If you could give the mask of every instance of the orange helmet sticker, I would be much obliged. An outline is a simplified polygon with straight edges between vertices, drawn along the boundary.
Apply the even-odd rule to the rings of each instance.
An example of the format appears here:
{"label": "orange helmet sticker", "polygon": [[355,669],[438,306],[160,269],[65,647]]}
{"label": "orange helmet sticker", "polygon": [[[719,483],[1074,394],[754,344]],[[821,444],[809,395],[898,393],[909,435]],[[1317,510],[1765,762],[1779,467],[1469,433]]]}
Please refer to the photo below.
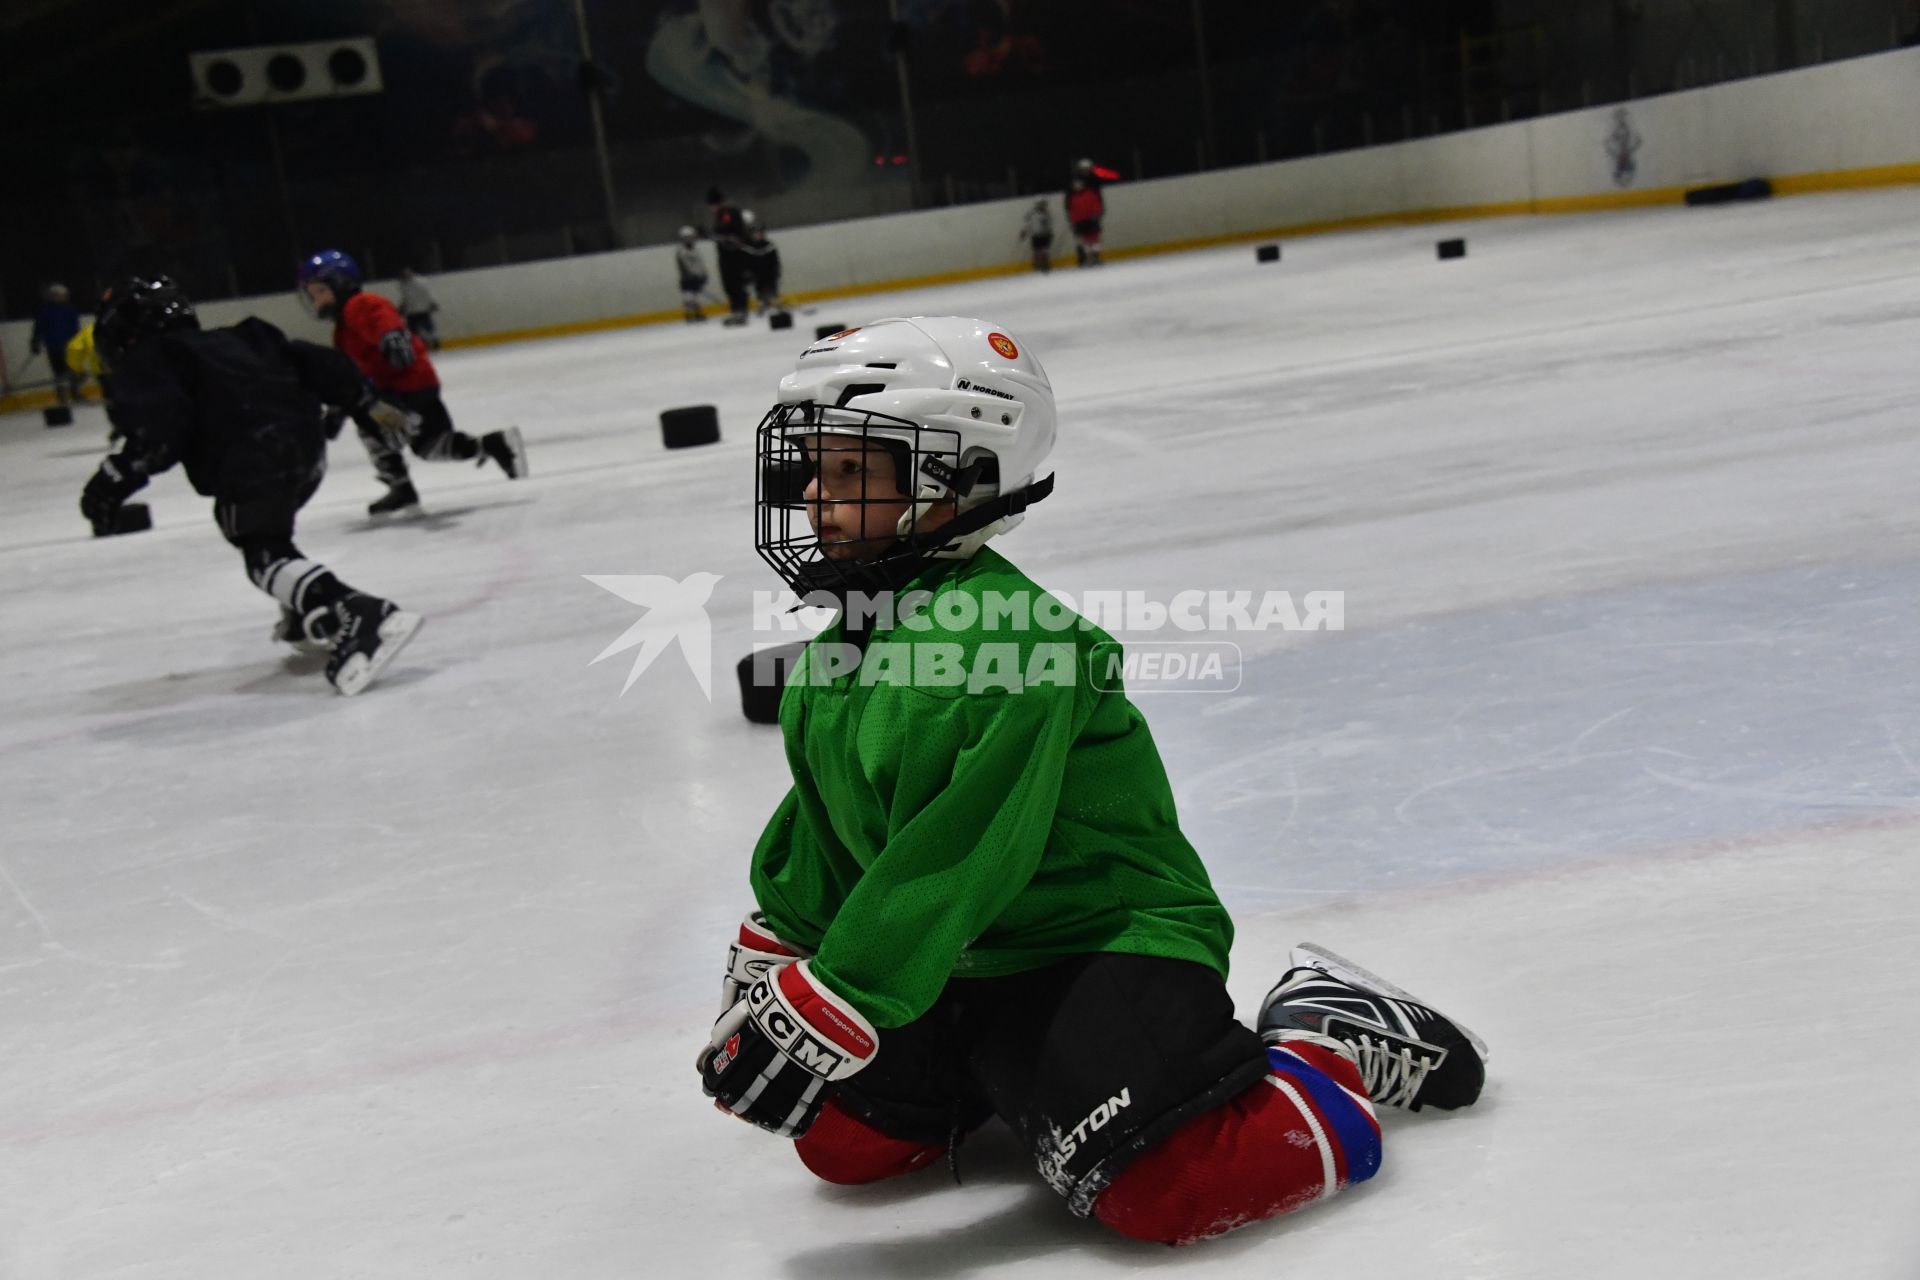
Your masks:
{"label": "orange helmet sticker", "polygon": [[831,341],[845,338],[855,333],[859,332],[861,327],[857,326],[852,328],[844,329],[829,335],[824,339],[818,340]]}
{"label": "orange helmet sticker", "polygon": [[1019,352],[1017,346],[1007,335],[997,332],[988,334],[988,342],[998,354],[1008,359],[1018,359]]}

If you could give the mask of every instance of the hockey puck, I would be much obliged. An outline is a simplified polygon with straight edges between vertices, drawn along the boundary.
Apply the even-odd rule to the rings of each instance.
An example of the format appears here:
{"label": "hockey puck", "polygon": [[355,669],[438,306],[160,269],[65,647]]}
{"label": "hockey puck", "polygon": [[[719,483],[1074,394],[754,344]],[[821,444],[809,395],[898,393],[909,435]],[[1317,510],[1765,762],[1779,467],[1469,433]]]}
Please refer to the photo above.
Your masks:
{"label": "hockey puck", "polygon": [[815,341],[831,337],[845,330],[846,326],[838,324],[821,324],[815,326]]}
{"label": "hockey puck", "polygon": [[1463,238],[1457,238],[1438,241],[1436,246],[1438,259],[1445,260],[1463,258],[1467,255],[1466,242]]}
{"label": "hockey puck", "polygon": [[1281,246],[1276,243],[1257,246],[1256,251],[1256,261],[1260,263],[1277,262],[1281,260]]}
{"label": "hockey puck", "polygon": [[777,724],[782,694],[794,665],[808,642],[802,641],[758,650],[742,658],[737,665],[741,693],[743,714],[748,721],[757,724]]}
{"label": "hockey puck", "polygon": [[717,410],[712,404],[669,409],[661,412],[660,421],[665,448],[674,449],[716,443],[720,438]]}
{"label": "hockey puck", "polygon": [[53,428],[72,425],[73,417],[71,408],[65,404],[46,407],[43,411],[43,420],[46,427]]}
{"label": "hockey puck", "polygon": [[114,524],[111,529],[96,532],[96,536],[114,536],[151,530],[152,520],[149,505],[142,503],[128,503],[121,506],[116,513]]}
{"label": "hockey puck", "polygon": [[1683,200],[1689,206],[1699,206],[1769,198],[1774,193],[1769,180],[1756,178],[1738,182],[1690,189],[1684,193]]}
{"label": "hockey puck", "polygon": [[791,313],[784,311],[777,311],[769,314],[768,319],[769,327],[774,330],[783,330],[792,328],[794,323]]}

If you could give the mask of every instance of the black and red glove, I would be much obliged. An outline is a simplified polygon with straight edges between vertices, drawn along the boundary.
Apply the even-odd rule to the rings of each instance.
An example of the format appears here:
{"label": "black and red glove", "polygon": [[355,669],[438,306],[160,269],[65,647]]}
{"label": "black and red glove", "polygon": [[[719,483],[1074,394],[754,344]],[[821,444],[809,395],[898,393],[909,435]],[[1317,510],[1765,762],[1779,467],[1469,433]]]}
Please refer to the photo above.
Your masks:
{"label": "black and red glove", "polygon": [[704,1092],[721,1108],[781,1136],[795,1139],[805,1134],[835,1086],[865,1068],[877,1054],[878,1034],[872,1024],[846,1001],[812,979],[809,960],[804,959],[769,970],[750,985],[745,996],[717,1021],[699,1062]]}

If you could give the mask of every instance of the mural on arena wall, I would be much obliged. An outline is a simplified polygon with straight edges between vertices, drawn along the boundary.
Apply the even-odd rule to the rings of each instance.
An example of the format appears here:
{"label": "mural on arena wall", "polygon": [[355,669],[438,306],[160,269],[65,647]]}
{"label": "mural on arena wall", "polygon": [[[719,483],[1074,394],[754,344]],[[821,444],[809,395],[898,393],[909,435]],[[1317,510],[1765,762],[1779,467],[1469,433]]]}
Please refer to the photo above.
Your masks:
{"label": "mural on arena wall", "polygon": [[691,6],[664,14],[644,55],[647,75],[667,93],[737,124],[739,128],[707,130],[702,140],[716,154],[734,154],[761,140],[801,153],[806,163],[791,185],[833,188],[868,180],[873,146],[862,130],[847,120],[807,101],[814,65],[839,46],[844,24],[834,0],[770,0],[761,7],[750,0],[698,0]]}

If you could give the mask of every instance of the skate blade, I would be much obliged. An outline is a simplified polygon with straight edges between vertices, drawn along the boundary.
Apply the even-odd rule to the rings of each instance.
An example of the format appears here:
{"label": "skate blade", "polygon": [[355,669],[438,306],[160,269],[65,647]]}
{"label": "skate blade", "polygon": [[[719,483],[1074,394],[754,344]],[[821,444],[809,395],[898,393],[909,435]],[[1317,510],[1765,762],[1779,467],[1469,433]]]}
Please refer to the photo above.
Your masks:
{"label": "skate blade", "polygon": [[[1303,942],[1291,950],[1291,966],[1317,969],[1352,985],[1370,989],[1380,994],[1433,1008],[1430,1003],[1386,980],[1357,964],[1313,943]],[[1450,1015],[1442,1015],[1467,1039],[1483,1062],[1489,1057],[1486,1041]]]}
{"label": "skate blade", "polygon": [[363,691],[398,655],[409,642],[424,621],[423,616],[403,611],[396,611],[382,622],[379,631],[381,643],[371,655],[355,654],[342,664],[334,679],[335,690],[342,696],[354,696]]}
{"label": "skate blade", "polygon": [[509,426],[503,433],[511,455],[512,470],[509,479],[525,479],[529,474],[528,462],[522,433],[517,426]]}

